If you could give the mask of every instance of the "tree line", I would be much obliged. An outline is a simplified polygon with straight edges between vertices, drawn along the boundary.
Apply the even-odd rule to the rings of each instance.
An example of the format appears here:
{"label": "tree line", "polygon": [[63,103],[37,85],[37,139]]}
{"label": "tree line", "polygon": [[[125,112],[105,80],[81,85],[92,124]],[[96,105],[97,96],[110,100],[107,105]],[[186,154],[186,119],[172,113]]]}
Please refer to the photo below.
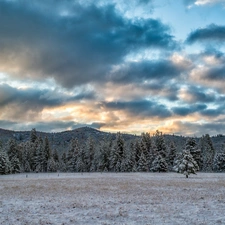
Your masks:
{"label": "tree line", "polygon": [[62,152],[58,152],[50,146],[49,141],[47,137],[43,138],[37,135],[36,129],[32,129],[29,140],[18,144],[15,139],[11,139],[4,145],[0,143],[0,174],[5,174],[25,172],[106,172],[161,172],[174,171],[182,173],[187,176],[198,171],[213,172],[221,172],[225,171],[225,150],[219,153],[216,153],[210,137],[208,134],[202,136],[198,144],[194,138],[188,138],[183,148],[183,151],[178,151],[175,143],[172,141],[166,144],[164,136],[161,131],[156,131],[151,137],[149,133],[143,133],[140,137],[130,141],[125,141],[122,133],[118,132],[114,141],[107,135],[102,140],[94,141],[90,136],[86,142],[80,143],[77,139],[73,138],[70,140],[68,149]]}

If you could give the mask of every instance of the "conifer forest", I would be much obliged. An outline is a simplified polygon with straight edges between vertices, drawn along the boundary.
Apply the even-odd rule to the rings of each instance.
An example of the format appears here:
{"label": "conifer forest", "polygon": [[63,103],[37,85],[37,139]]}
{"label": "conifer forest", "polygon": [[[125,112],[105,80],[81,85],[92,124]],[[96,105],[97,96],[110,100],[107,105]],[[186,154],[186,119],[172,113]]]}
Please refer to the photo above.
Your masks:
{"label": "conifer forest", "polygon": [[29,137],[24,140],[20,137],[16,136],[0,142],[0,175],[9,174],[35,172],[35,173],[46,172],[144,172],[176,172],[184,174],[187,178],[189,174],[195,174],[199,171],[206,172],[225,172],[225,145],[221,144],[220,149],[215,149],[214,145],[211,138],[208,134],[204,135],[200,138],[190,137],[184,139],[180,138],[174,138],[166,139],[164,134],[158,130],[153,134],[143,133],[139,136],[129,136],[129,138],[124,134],[118,132],[117,134],[102,133],[100,139],[90,135],[85,139],[72,137],[64,145],[60,144],[57,146],[51,142],[50,137],[41,135],[33,128],[29,133]]}

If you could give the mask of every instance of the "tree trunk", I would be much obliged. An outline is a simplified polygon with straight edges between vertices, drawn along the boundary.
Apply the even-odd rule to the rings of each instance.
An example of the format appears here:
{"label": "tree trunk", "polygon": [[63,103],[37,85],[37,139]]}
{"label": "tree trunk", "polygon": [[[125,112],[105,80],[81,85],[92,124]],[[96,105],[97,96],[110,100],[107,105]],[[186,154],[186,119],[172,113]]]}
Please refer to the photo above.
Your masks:
{"label": "tree trunk", "polygon": [[186,175],[186,178],[188,178],[188,175]]}

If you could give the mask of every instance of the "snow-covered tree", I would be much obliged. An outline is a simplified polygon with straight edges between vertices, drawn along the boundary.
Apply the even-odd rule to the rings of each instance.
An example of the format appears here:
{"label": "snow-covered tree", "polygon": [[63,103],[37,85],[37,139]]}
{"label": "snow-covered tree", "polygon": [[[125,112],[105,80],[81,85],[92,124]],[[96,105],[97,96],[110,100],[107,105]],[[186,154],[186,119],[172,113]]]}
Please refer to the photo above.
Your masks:
{"label": "snow-covered tree", "polygon": [[77,157],[76,167],[76,171],[79,172],[87,172],[87,164],[85,162],[85,158],[86,154],[85,156],[85,151],[84,147],[80,147],[79,150]]}
{"label": "snow-covered tree", "polygon": [[35,128],[33,128],[30,133],[30,141],[31,143],[35,143],[35,141],[36,141],[38,137],[37,138],[37,133]]}
{"label": "snow-covered tree", "polygon": [[52,157],[48,160],[47,167],[47,171],[50,172],[57,172],[57,168],[58,170],[57,166],[58,168],[57,163],[57,161],[56,163],[53,157]]}
{"label": "snow-covered tree", "polygon": [[163,158],[161,154],[158,154],[152,163],[152,168],[151,166],[150,171],[155,172],[167,172],[168,168],[167,162],[166,161],[164,157]]}
{"label": "snow-covered tree", "polygon": [[85,146],[85,150],[84,148],[85,154],[85,159],[84,163],[85,161],[87,171],[90,171],[92,166],[92,164],[94,157],[94,143],[93,138],[89,137],[88,136],[87,142]]}
{"label": "snow-covered tree", "polygon": [[6,152],[0,149],[0,173],[1,175],[5,174],[9,174],[11,171],[11,166],[8,156]]}
{"label": "snow-covered tree", "polygon": [[200,142],[201,144],[202,161],[203,161],[201,169],[206,172],[211,172],[213,169],[213,162],[215,155],[215,149],[214,149],[212,141],[209,135],[210,134],[205,134],[207,135],[203,135]]}
{"label": "snow-covered tree", "polygon": [[148,170],[148,163],[145,155],[142,151],[142,153],[139,159],[137,166],[137,171],[140,172],[147,172]]}
{"label": "snow-covered tree", "polygon": [[[99,172],[107,171],[109,170],[109,166],[110,150],[110,144],[106,137],[101,142],[98,149],[96,149],[94,156],[93,164],[92,166],[92,170],[90,171],[101,171]],[[93,165],[96,165],[95,169],[94,167],[93,169]]]}
{"label": "snow-covered tree", "polygon": [[59,157],[58,153],[56,149],[54,149],[52,156],[55,162],[59,162]]}
{"label": "snow-covered tree", "polygon": [[185,145],[185,150],[189,151],[193,157],[194,159],[197,163],[199,168],[201,168],[202,164],[202,156],[200,147],[199,149],[195,139],[192,137],[193,138],[188,138]]}
{"label": "snow-covered tree", "polygon": [[[219,172],[224,172],[225,170],[225,151],[222,152],[218,153],[217,153],[214,160],[213,167],[214,171]],[[222,146],[222,148],[225,148],[225,147]]]}
{"label": "snow-covered tree", "polygon": [[117,134],[116,138],[115,143],[112,149],[110,159],[110,166],[111,170],[117,172],[121,171],[121,164],[123,160],[124,156],[125,149],[124,142],[123,138],[122,137],[121,133],[117,133]]}
{"label": "snow-covered tree", "polygon": [[11,171],[13,174],[18,173],[22,172],[21,171],[21,166],[19,160],[15,155],[11,160],[10,162],[11,164]]}
{"label": "snow-covered tree", "polygon": [[169,151],[167,159],[168,159],[168,165],[170,169],[173,167],[174,160],[176,157],[176,147],[174,142],[171,142],[169,146]]}
{"label": "snow-covered tree", "polygon": [[186,177],[187,179],[190,174],[196,174],[196,173],[199,169],[199,167],[197,163],[194,159],[192,155],[189,150],[184,150],[177,158],[175,161],[174,170],[176,172],[184,174]]}
{"label": "snow-covered tree", "polygon": [[71,172],[75,172],[77,168],[76,163],[77,165],[77,162],[78,154],[80,150],[79,146],[78,141],[77,139],[71,139],[69,149],[67,156],[67,160],[66,164],[67,168],[67,171]]}
{"label": "snow-covered tree", "polygon": [[167,154],[167,150],[164,137],[162,133],[163,132],[161,132],[157,130],[154,135],[154,141],[157,148],[157,149],[158,154],[156,155],[160,154],[165,160]]}
{"label": "snow-covered tree", "polygon": [[21,167],[19,159],[19,153],[17,144],[15,140],[14,139],[10,139],[7,144],[6,147],[7,152],[8,156],[11,166],[11,172],[14,173],[19,173],[21,171]]}

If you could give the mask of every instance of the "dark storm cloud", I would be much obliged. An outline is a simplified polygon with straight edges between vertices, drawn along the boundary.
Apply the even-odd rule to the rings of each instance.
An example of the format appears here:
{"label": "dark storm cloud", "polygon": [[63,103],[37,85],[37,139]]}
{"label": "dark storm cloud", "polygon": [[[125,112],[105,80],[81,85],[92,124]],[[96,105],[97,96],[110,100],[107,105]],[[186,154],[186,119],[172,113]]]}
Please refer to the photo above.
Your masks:
{"label": "dark storm cloud", "polygon": [[128,63],[123,66],[118,70],[114,72],[115,73],[111,75],[111,79],[115,82],[122,83],[128,83],[132,82],[136,83],[141,82],[156,80],[163,83],[167,82],[171,79],[176,78],[180,77],[178,76],[185,70],[182,67],[174,64],[171,61],[167,60],[163,60],[153,61],[147,60],[145,61]]}
{"label": "dark storm cloud", "polygon": [[165,105],[159,104],[155,102],[147,100],[133,100],[135,101],[131,101],[109,102],[104,102],[100,105],[106,110],[108,109],[113,110],[121,110],[127,112],[127,113],[137,117],[140,116],[144,118],[156,117],[161,118],[171,117],[171,112],[167,109]]}
{"label": "dark storm cloud", "polygon": [[58,105],[61,103],[60,99],[50,99],[43,97],[50,91],[46,90],[28,89],[20,89],[14,88],[6,84],[1,84],[0,87],[0,107],[2,107],[6,105],[14,103],[19,104],[25,104],[30,106],[31,107],[35,106],[36,107],[53,106]]}
{"label": "dark storm cloud", "polygon": [[161,97],[168,99],[170,101],[176,101],[179,99],[178,96],[178,92],[180,88],[177,84],[172,83],[164,81],[163,83],[162,80],[157,80],[148,84],[138,84],[141,88],[147,91],[149,91],[149,95],[153,94],[155,97],[155,95]]}
{"label": "dark storm cloud", "polygon": [[215,24],[211,24],[204,28],[199,28],[191,32],[188,36],[186,41],[188,44],[192,44],[196,42],[209,41],[214,41],[222,43],[225,39],[225,26],[220,26]]}
{"label": "dark storm cloud", "polygon": [[207,70],[204,75],[204,79],[217,81],[224,82],[225,80],[225,65],[223,64],[221,65],[215,66]]}
{"label": "dark storm cloud", "polygon": [[0,109],[2,109],[6,106],[14,105],[16,107],[21,109],[21,113],[25,113],[28,109],[29,110],[39,113],[43,108],[48,107],[50,107],[59,106],[69,102],[73,102],[81,100],[89,100],[94,98],[96,94],[92,91],[86,91],[84,90],[80,93],[72,95],[68,95],[59,91],[51,90],[43,89],[45,90],[34,89],[28,88],[30,89],[18,89],[10,86],[6,84],[1,84],[0,87]]}
{"label": "dark storm cloud", "polygon": [[206,109],[207,107],[207,105],[203,104],[193,104],[195,105],[191,105],[183,107],[173,107],[172,110],[174,114],[181,116],[186,116],[196,112],[200,112]]}
{"label": "dark storm cloud", "polygon": [[47,77],[54,77],[57,82],[66,87],[72,87],[79,84],[98,81],[102,81],[113,65],[120,64],[128,53],[147,48],[160,48],[166,50],[172,50],[177,47],[176,43],[170,33],[169,27],[155,19],[150,19],[130,20],[125,18],[117,12],[113,5],[107,5],[99,6],[88,4],[82,5],[74,1],[54,1],[54,7],[49,8],[41,1],[6,1],[2,0],[0,4],[0,68],[3,72],[19,77],[23,76],[38,79],[42,79]]}
{"label": "dark storm cloud", "polygon": [[206,103],[215,102],[217,99],[216,95],[214,94],[216,93],[209,93],[208,90],[202,87],[193,86],[189,86],[187,92],[187,93],[189,96],[189,102],[192,103],[198,103],[196,102]]}

